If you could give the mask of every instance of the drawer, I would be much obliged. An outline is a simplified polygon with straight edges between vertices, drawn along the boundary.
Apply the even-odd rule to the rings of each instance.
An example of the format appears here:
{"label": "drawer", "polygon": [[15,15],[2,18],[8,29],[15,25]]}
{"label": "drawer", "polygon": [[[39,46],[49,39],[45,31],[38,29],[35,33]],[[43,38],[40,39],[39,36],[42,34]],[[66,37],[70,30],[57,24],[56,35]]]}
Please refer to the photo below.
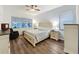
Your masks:
{"label": "drawer", "polygon": [[51,35],[56,33],[53,32],[50,33]]}
{"label": "drawer", "polygon": [[9,39],[9,35],[2,35],[1,37],[0,35],[0,40],[7,39]]}
{"label": "drawer", "polygon": [[49,37],[53,38],[58,38],[60,36],[58,36],[57,36],[54,35]]}
{"label": "drawer", "polygon": [[57,40],[59,39],[59,32],[51,32],[50,34],[50,38]]}

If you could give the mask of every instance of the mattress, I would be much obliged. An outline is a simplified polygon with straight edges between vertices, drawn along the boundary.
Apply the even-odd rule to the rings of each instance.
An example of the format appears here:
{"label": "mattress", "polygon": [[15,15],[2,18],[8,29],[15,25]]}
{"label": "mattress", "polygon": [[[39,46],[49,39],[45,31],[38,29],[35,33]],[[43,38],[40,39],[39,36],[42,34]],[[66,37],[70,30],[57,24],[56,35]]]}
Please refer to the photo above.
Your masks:
{"label": "mattress", "polygon": [[31,30],[27,30],[26,29],[25,34],[27,34],[33,38],[34,40],[35,38],[37,42],[41,41],[49,37],[49,34],[50,30],[43,30],[37,29],[33,29]]}

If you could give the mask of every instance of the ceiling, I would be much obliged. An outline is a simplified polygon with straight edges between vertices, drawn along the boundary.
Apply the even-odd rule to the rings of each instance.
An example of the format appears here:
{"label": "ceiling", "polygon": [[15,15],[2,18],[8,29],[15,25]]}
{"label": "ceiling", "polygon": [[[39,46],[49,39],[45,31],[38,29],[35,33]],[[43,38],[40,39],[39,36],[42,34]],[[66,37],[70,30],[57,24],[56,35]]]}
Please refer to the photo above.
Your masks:
{"label": "ceiling", "polygon": [[[64,6],[51,10],[40,14],[35,16],[35,19],[40,20],[47,20],[45,19],[50,20],[55,17],[56,17],[56,18],[60,16],[58,15],[63,15],[61,14],[65,13],[69,11],[73,11],[73,13],[75,13],[75,5],[64,5]],[[76,15],[74,15],[74,16],[75,16]]]}
{"label": "ceiling", "polygon": [[40,11],[27,11],[25,6],[21,6],[24,8],[21,9],[24,9],[25,13],[30,14],[37,15],[41,13],[43,13],[47,11],[49,11],[56,8],[63,6],[61,5],[38,5],[38,9],[39,7]]}
{"label": "ceiling", "polygon": [[37,5],[40,10],[41,11],[30,11],[26,10],[26,6],[24,5],[7,5],[3,6],[5,10],[11,11],[11,12],[15,11],[19,13],[22,13],[32,15],[37,15],[45,12],[50,11],[54,9],[62,6],[63,5]]}

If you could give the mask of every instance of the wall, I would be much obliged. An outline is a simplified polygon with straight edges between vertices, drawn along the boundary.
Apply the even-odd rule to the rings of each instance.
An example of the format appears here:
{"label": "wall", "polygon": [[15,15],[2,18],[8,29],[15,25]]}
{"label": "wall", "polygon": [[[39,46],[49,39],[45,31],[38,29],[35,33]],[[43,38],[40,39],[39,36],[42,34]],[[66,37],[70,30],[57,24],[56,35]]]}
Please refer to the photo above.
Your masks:
{"label": "wall", "polygon": [[[3,11],[4,11],[3,15],[4,17],[4,21],[8,23],[11,23],[11,16],[18,17],[27,18],[31,18],[31,16],[26,14],[25,13],[21,6],[15,6],[17,5],[11,6],[13,5],[7,6],[8,5],[4,6],[3,7]],[[11,27],[11,26],[10,25],[10,27]]]}
{"label": "wall", "polygon": [[77,19],[76,23],[79,24],[79,5],[76,5],[76,21]]}
{"label": "wall", "polygon": [[[1,4],[0,7],[0,25],[3,21],[3,8]],[[0,28],[1,30],[1,25]]]}
{"label": "wall", "polygon": [[[11,27],[11,16],[23,18],[28,18],[32,19],[33,17],[33,15],[29,14],[28,15],[25,9],[23,9],[23,6],[17,5],[6,5],[2,6],[4,5],[0,6],[0,23],[9,23],[10,29]],[[25,28],[20,28],[18,29],[19,28],[13,30],[18,30],[21,35],[21,33],[22,31],[27,29]],[[1,29],[0,28],[0,30],[1,30]]]}
{"label": "wall", "polygon": [[52,29],[59,30],[59,15],[56,15],[54,16],[50,19],[49,19],[51,22],[53,26]]}
{"label": "wall", "polygon": [[[60,26],[59,22],[60,23],[59,21],[61,20],[60,17],[64,12],[72,11],[73,13],[73,18],[75,22],[76,20],[76,12],[75,14],[76,11],[75,6],[70,5],[72,6],[68,5],[69,6],[63,6],[52,10],[44,13],[42,13],[36,16],[35,18],[38,22],[47,21],[45,20],[51,21],[52,25],[54,21],[56,25],[57,22],[58,26],[53,28],[56,30],[59,30],[61,35],[61,37],[59,38],[64,39],[63,36],[64,38],[64,32],[61,30],[60,29],[59,24]],[[67,16],[68,19],[70,16]],[[49,24],[48,23],[48,25],[49,25]]]}
{"label": "wall", "polygon": [[[0,23],[9,23],[10,25],[9,26],[11,27],[11,16],[23,18],[28,18],[32,19],[33,17],[31,14],[27,14],[25,9],[23,9],[23,6],[17,5],[3,5],[5,6],[0,6],[0,18],[1,16],[0,21]],[[23,29],[13,29],[16,30],[25,30],[25,28],[21,28]],[[3,19],[1,19],[1,18],[2,18]],[[0,28],[0,30],[1,30],[1,29]]]}
{"label": "wall", "polygon": [[[73,10],[74,13],[75,13],[75,6],[64,6],[42,13],[35,16],[34,16],[30,14],[28,14],[26,13],[26,10],[23,9],[23,6],[19,6],[19,5],[17,6],[15,5],[13,6],[13,5],[9,5],[9,6],[8,5],[5,5],[5,6],[0,6],[0,15],[1,15],[1,18],[2,20],[0,20],[1,23],[2,23],[5,21],[6,22],[10,24],[10,27],[11,27],[11,16],[15,16],[16,17],[32,18],[33,20],[36,20],[37,23],[44,21],[45,24],[47,22],[46,20],[50,21],[53,24],[54,21],[56,21],[59,22],[59,17],[61,15],[61,13],[68,11],[68,10]],[[75,14],[74,14],[74,20],[76,20]],[[78,8],[76,13],[79,14],[77,13],[78,12]],[[77,22],[79,19],[77,19]],[[56,26],[59,27],[59,26]],[[77,17],[78,18],[78,17]],[[24,30],[24,29],[23,30]]]}

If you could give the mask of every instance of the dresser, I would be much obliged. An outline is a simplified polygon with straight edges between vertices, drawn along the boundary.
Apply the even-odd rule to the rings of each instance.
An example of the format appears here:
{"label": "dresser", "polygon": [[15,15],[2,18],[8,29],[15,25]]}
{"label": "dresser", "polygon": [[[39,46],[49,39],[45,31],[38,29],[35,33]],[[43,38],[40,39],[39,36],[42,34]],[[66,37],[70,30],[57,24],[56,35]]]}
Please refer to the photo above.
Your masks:
{"label": "dresser", "polygon": [[54,30],[50,32],[50,38],[55,40],[58,41],[59,39],[59,31],[54,31]]}
{"label": "dresser", "polygon": [[9,33],[7,32],[3,33],[5,32],[0,31],[0,54],[9,54],[10,52],[10,48],[9,37]]}
{"label": "dresser", "polygon": [[79,24],[65,24],[64,27],[64,52],[72,54],[76,54],[79,53]]}

